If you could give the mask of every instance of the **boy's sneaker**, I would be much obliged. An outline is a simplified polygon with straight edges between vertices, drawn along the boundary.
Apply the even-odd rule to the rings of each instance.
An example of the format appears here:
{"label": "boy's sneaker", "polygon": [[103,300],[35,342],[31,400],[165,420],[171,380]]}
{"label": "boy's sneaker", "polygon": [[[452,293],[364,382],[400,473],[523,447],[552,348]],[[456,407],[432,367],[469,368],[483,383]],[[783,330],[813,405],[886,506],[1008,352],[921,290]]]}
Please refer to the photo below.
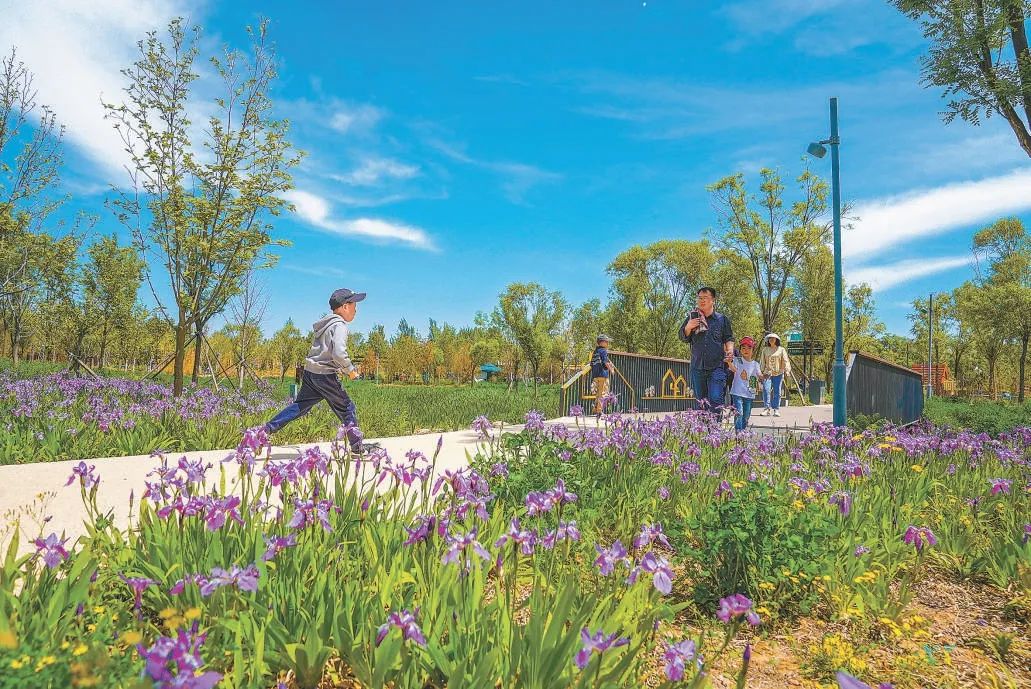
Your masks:
{"label": "boy's sneaker", "polygon": [[352,447],[351,450],[352,455],[359,456],[366,456],[376,450],[381,449],[381,445],[378,443],[364,443],[359,447]]}

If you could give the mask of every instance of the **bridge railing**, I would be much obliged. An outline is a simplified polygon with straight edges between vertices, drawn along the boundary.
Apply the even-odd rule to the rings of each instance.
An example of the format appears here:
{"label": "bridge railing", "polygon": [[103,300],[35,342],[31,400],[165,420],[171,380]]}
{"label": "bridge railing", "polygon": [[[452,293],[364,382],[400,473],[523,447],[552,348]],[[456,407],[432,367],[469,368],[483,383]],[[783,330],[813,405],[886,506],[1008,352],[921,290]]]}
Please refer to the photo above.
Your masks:
{"label": "bridge railing", "polygon": [[851,351],[847,366],[846,406],[849,416],[861,414],[867,416],[877,415],[898,424],[907,424],[917,420],[922,416],[924,401],[922,377],[918,372],[860,351]]}
{"label": "bridge railing", "polygon": [[[694,408],[694,400],[690,384],[690,364],[686,360],[611,351],[609,357],[615,368],[615,373],[610,376],[609,392],[616,396],[615,409],[625,412],[632,410],[643,412],[663,412],[682,411]],[[580,406],[586,414],[592,414],[596,399],[589,366],[583,366],[561,388],[559,415],[568,415],[572,406]]]}

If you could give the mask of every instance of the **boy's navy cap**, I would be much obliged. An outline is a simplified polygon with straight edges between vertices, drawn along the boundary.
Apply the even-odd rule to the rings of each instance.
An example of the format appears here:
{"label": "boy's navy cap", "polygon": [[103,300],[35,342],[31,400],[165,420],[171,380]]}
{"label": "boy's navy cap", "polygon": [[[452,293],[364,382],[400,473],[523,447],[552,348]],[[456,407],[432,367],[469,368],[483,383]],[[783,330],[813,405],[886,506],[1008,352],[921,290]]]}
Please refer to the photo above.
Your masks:
{"label": "boy's navy cap", "polygon": [[338,308],[344,304],[359,302],[365,299],[367,294],[363,292],[355,292],[346,288],[342,288],[334,291],[331,296],[329,302],[332,309]]}

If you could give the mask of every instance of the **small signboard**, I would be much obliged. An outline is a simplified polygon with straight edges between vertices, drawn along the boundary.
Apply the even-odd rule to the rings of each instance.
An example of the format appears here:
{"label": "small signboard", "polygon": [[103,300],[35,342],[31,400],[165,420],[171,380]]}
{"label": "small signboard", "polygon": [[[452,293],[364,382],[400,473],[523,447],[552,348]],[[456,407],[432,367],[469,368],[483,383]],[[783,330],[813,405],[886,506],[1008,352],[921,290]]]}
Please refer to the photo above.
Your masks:
{"label": "small signboard", "polygon": [[790,355],[822,355],[824,352],[824,347],[822,343],[811,341],[788,341],[786,349]]}

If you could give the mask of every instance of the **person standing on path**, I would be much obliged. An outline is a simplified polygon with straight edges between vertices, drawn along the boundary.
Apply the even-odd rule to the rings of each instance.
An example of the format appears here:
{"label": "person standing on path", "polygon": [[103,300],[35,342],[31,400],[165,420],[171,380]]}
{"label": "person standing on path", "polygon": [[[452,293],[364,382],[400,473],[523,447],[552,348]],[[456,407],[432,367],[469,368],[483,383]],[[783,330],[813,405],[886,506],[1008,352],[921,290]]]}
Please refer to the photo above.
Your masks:
{"label": "person standing on path", "polygon": [[727,363],[734,353],[734,340],[730,318],[715,309],[716,292],[712,287],[704,286],[697,291],[697,307],[682,325],[678,333],[681,340],[691,345],[690,377],[695,397],[700,408],[718,409],[724,405],[727,385]]}
{"label": "person standing on path", "polygon": [[347,353],[348,325],[356,316],[357,303],[366,298],[366,293],[356,292],[349,289],[338,289],[332,293],[329,303],[332,314],[313,323],[314,338],[305,361],[300,390],[294,402],[283,410],[264,426],[269,434],[276,432],[290,422],[306,414],[321,400],[326,400],[343,425],[347,428],[347,439],[352,452],[358,454],[362,453],[362,435],[359,429],[355,405],[341,385],[337,373],[343,373],[353,380],[359,376]]}
{"label": "person standing on path", "polygon": [[764,339],[764,345],[760,353],[760,366],[765,377],[763,385],[764,416],[780,416],[781,393],[782,385],[785,376],[790,375],[791,367],[788,353],[781,345],[781,337],[775,333],[769,333]]}
{"label": "person standing on path", "polygon": [[614,370],[614,366],[609,359],[608,350],[611,343],[611,337],[601,333],[596,340],[597,345],[590,362],[593,393],[595,397],[594,411],[596,415],[601,415],[603,411],[603,403],[602,399],[608,392],[610,375]]}
{"label": "person standing on path", "polygon": [[761,370],[758,362],[753,359],[755,341],[751,337],[745,336],[739,342],[740,355],[734,357],[728,364],[728,369],[734,377],[730,389],[731,400],[735,410],[735,430],[740,431],[747,429],[755,393],[751,383],[752,379],[762,380]]}

